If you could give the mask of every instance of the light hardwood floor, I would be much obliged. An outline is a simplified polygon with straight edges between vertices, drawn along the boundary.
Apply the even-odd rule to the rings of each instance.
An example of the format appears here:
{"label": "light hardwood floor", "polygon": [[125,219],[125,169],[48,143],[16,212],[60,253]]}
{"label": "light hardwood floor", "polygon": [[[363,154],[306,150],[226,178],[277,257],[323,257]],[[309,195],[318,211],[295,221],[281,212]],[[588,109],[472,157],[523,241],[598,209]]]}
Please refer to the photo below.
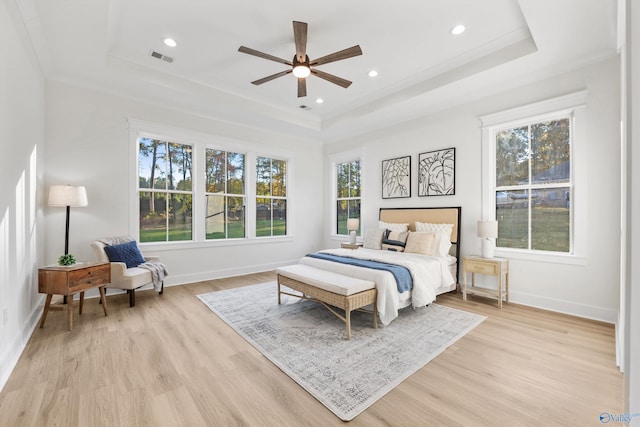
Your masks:
{"label": "light hardwood floor", "polygon": [[[136,306],[130,309],[126,295],[108,296],[109,314],[106,318],[96,300],[85,300],[84,312],[74,320],[74,331],[67,331],[65,312],[50,312],[44,329],[36,329],[22,356],[0,395],[0,426],[121,426],[138,425],[161,426],[339,426],[345,424],[247,343],[194,296],[201,293],[275,280],[275,274],[271,272],[165,288],[164,296],[148,290],[138,294]],[[507,303],[500,312],[493,303],[471,297],[467,304],[456,294],[439,295],[437,303],[489,316],[484,322],[349,423],[353,426],[579,426],[600,425],[599,414],[603,412],[622,413],[622,377],[615,365],[613,326]]]}

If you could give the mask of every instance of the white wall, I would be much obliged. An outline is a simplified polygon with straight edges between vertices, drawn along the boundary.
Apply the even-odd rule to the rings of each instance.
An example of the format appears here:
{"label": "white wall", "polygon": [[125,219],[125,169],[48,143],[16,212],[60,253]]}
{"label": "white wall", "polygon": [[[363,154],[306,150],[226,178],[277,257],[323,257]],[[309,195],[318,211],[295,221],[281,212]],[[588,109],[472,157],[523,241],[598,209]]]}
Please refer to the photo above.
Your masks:
{"label": "white wall", "polygon": [[640,214],[640,159],[640,50],[640,31],[637,24],[640,20],[640,6],[636,1],[626,0],[626,7],[627,18],[626,25],[627,54],[626,61],[627,91],[627,114],[625,118],[628,148],[630,155],[627,164],[628,203],[627,208],[627,253],[626,264],[627,268],[625,326],[625,390],[624,397],[625,413],[636,414],[628,425],[633,426],[640,426],[640,312],[640,265],[640,225],[638,221]]}
{"label": "white wall", "polygon": [[[276,266],[293,262],[312,249],[321,238],[321,230],[312,224],[322,224],[322,212],[319,200],[322,189],[321,146],[318,141],[304,140],[280,134],[267,132],[189,114],[165,107],[152,105],[51,81],[47,86],[47,160],[46,185],[63,184],[86,185],[89,203],[87,208],[71,208],[70,252],[80,259],[94,259],[90,246],[91,241],[100,237],[129,234],[130,194],[135,188],[130,172],[131,151],[127,117],[156,123],[210,136],[214,142],[216,137],[230,138],[259,153],[284,152],[291,156],[289,184],[291,202],[289,214],[289,225],[293,226],[294,237],[286,241],[264,243],[165,249],[143,250],[147,255],[159,255],[171,273],[164,284],[171,285],[272,269]],[[64,209],[47,208],[45,221],[47,240],[45,252],[47,262],[53,262],[63,252],[64,232]]]}
{"label": "white wall", "polygon": [[0,69],[0,276],[0,389],[3,387],[29,338],[40,316],[43,297],[37,291],[37,266],[42,263],[43,244],[42,231],[42,179],[44,144],[45,102],[45,81],[14,2],[1,1],[0,6],[0,55],[2,62]]}
{"label": "white wall", "polygon": [[[335,154],[348,149],[364,151],[363,204],[362,218],[364,227],[375,227],[379,207],[413,207],[462,206],[461,251],[463,255],[480,253],[480,242],[476,235],[476,221],[481,218],[481,124],[478,117],[581,90],[588,89],[587,110],[587,133],[586,148],[587,152],[585,168],[590,172],[588,182],[577,183],[588,188],[586,201],[588,229],[587,247],[583,262],[578,265],[544,263],[514,259],[510,263],[510,295],[512,301],[616,323],[619,300],[619,213],[620,209],[619,154],[619,65],[616,57],[594,65],[547,80],[527,85],[469,104],[384,130],[325,147],[325,186],[329,187],[331,183],[329,158]],[[456,147],[456,187],[454,196],[417,197],[417,159],[419,153],[450,147]],[[381,200],[381,160],[412,155],[412,198]],[[337,241],[325,237],[325,246],[336,246]],[[333,201],[325,197],[327,209],[333,209]],[[332,225],[325,219],[325,230],[327,236]],[[592,171],[606,171],[595,178]]]}

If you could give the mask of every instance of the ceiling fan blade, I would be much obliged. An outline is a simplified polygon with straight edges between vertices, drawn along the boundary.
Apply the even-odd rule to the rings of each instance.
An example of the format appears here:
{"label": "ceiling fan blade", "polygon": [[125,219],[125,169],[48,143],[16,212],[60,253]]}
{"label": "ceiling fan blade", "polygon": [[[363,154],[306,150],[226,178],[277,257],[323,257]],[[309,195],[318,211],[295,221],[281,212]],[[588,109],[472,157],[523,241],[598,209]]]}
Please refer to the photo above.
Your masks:
{"label": "ceiling fan blade", "polygon": [[296,55],[299,62],[305,62],[306,54],[307,36],[307,32],[308,24],[303,22],[293,21],[294,38],[295,42],[296,50]]}
{"label": "ceiling fan blade", "polygon": [[287,60],[270,55],[250,48],[242,46],[237,50],[240,52],[259,57],[287,65],[292,66],[293,64],[292,62]]}
{"label": "ceiling fan blade", "polygon": [[304,97],[307,95],[306,84],[306,78],[298,78],[298,97]]}
{"label": "ceiling fan blade", "polygon": [[263,78],[252,82],[251,83],[255,85],[260,85],[267,82],[279,77],[283,76],[292,72],[291,68],[290,70],[283,71]]}
{"label": "ceiling fan blade", "polygon": [[310,66],[320,65],[345,59],[356,56],[362,55],[362,51],[359,45],[357,45],[352,47],[324,56],[314,60],[310,61]]}
{"label": "ceiling fan blade", "polygon": [[352,83],[352,82],[334,75],[318,70],[312,68],[311,73],[321,78],[330,82],[338,85],[344,88],[348,88]]}

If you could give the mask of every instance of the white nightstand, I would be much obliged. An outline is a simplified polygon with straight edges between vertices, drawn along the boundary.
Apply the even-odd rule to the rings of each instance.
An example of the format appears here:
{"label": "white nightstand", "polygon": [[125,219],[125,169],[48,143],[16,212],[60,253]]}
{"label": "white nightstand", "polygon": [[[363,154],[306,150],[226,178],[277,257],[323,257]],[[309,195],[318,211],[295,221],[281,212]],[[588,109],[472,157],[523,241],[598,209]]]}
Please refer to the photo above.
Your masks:
{"label": "white nightstand", "polygon": [[357,249],[363,247],[363,243],[356,243],[354,244],[346,242],[342,242],[341,244],[341,248],[352,249]]}
{"label": "white nightstand", "polygon": [[[503,297],[508,304],[509,300],[509,263],[508,259],[500,258],[484,258],[476,256],[465,256],[463,259],[463,300],[467,301],[467,295],[475,295],[492,298],[497,298],[498,302],[498,308],[502,310],[502,302]],[[475,273],[487,275],[497,276],[498,280],[498,289],[492,289],[475,287]],[[467,273],[471,273],[471,287],[467,287]],[[505,278],[503,288],[503,274]]]}

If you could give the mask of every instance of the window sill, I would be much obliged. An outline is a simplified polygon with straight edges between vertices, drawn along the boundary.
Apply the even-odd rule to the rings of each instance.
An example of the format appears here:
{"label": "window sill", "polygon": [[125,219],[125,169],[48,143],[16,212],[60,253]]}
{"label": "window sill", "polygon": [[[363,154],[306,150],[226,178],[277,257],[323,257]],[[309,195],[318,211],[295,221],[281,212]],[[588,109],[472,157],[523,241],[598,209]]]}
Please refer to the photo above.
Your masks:
{"label": "window sill", "polygon": [[155,242],[139,243],[141,250],[156,251],[165,251],[181,249],[196,249],[201,248],[224,247],[263,244],[290,242],[294,241],[294,235],[289,235],[287,236],[261,237],[251,238],[232,239],[216,240],[180,242]]}
{"label": "window sill", "polygon": [[559,253],[552,253],[537,251],[519,250],[515,249],[495,248],[495,256],[526,261],[562,264],[571,265],[578,265],[583,266],[587,264],[587,258],[573,254]]}

